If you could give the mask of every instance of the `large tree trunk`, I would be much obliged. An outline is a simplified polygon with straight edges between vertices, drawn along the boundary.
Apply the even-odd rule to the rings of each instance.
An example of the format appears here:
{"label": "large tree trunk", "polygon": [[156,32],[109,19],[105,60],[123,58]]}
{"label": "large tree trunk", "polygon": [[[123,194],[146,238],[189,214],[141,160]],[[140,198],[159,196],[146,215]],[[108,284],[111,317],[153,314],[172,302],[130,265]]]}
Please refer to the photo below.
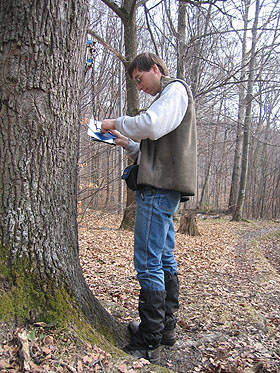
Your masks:
{"label": "large tree trunk", "polygon": [[0,8],[0,63],[1,79],[0,104],[0,298],[0,319],[17,324],[36,321],[42,321],[65,325],[69,323],[79,324],[82,320],[89,321],[97,329],[120,344],[123,340],[124,332],[98,302],[90,291],[84,279],[79,260],[78,244],[76,195],[77,189],[77,161],[79,130],[79,111],[80,93],[82,86],[84,65],[83,56],[87,26],[87,0],[66,1],[56,0],[51,1],[41,0],[35,1],[19,0],[2,2]]}

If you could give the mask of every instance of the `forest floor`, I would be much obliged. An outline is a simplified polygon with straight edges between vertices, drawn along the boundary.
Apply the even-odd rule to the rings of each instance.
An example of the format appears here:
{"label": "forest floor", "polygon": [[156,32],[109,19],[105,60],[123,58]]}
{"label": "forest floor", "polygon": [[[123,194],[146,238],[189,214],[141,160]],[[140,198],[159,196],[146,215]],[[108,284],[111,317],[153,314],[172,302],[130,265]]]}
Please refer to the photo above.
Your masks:
{"label": "forest floor", "polygon": [[[116,358],[112,354],[81,340],[68,331],[57,331],[46,325],[40,323],[27,330],[0,331],[0,372],[118,372],[122,373],[145,372],[164,372],[164,367],[173,372],[183,373],[208,372],[235,373],[267,372],[280,373],[280,222],[257,221],[231,222],[229,216],[213,217],[197,217],[200,236],[191,237],[176,232],[176,242],[175,255],[178,263],[180,286],[180,308],[178,312],[177,341],[173,347],[163,347],[161,353],[161,368],[153,366],[143,359],[136,360],[126,355]],[[99,212],[90,212],[84,216],[79,226],[80,258],[86,280],[91,290],[109,312],[123,323],[138,319],[137,311],[139,288],[133,265],[133,233],[120,230],[121,216]],[[27,351],[24,345],[28,345],[31,352],[27,366],[23,366],[23,361],[27,362],[27,357],[19,359],[18,352],[24,355]]]}

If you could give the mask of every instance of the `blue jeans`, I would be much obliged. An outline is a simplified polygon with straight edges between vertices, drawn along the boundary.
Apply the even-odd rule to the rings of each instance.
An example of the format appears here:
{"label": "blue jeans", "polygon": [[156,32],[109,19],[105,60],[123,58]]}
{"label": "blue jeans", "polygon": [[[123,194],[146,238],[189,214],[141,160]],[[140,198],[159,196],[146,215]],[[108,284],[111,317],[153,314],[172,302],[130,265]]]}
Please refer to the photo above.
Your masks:
{"label": "blue jeans", "polygon": [[180,198],[180,192],[171,190],[161,189],[156,189],[148,187],[136,192],[136,217],[134,233],[134,265],[137,272],[137,277],[142,289],[153,291],[160,291],[165,290],[164,271],[172,275],[177,273],[177,264],[173,254],[175,240],[173,216],[179,206]]}

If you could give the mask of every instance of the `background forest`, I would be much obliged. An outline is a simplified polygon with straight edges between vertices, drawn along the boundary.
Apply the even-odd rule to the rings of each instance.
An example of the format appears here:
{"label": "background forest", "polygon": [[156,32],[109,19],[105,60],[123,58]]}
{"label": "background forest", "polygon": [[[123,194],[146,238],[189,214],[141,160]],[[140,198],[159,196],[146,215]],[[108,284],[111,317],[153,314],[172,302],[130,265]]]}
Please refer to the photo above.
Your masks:
{"label": "background forest", "polygon": [[[183,78],[191,87],[196,103],[198,139],[198,181],[197,194],[188,204],[188,208],[204,211],[229,211],[237,218],[279,218],[280,186],[280,132],[279,111],[280,107],[279,46],[280,35],[279,22],[280,12],[278,0],[183,1],[158,0],[113,2],[106,0],[92,0],[90,10],[90,31],[89,38],[93,44],[93,59],[91,68],[86,71],[81,126],[79,173],[79,204],[85,208],[104,209],[121,212],[125,206],[126,190],[120,176],[127,160],[121,148],[92,142],[87,134],[87,125],[89,118],[102,119],[125,115],[128,111],[126,95],[127,85],[125,73],[125,43],[124,20],[119,10],[135,8],[133,15],[136,23],[137,53],[148,51],[158,54],[165,60],[171,75]],[[140,93],[141,109],[149,104],[149,98]]]}

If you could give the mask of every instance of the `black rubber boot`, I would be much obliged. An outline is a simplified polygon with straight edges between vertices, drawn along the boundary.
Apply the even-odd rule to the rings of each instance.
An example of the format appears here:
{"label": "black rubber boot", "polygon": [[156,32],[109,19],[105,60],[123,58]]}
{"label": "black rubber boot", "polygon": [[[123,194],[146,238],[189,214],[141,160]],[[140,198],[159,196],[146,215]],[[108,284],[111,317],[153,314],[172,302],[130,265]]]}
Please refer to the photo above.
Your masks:
{"label": "black rubber boot", "polygon": [[149,291],[141,289],[139,299],[139,306],[138,308],[141,321],[140,323],[131,335],[131,340],[125,350],[132,355],[140,358],[144,358],[155,364],[159,363],[160,357],[160,343],[162,338],[162,334],[165,324],[165,303],[166,291]]}
{"label": "black rubber boot", "polygon": [[[179,308],[179,303],[178,299],[179,295],[179,283],[177,274],[171,275],[165,272],[165,286],[166,290],[165,307],[165,323],[164,321],[165,326],[162,332],[162,337],[161,344],[164,345],[173,346],[176,341],[176,324],[177,320],[174,314]],[[140,323],[136,321],[129,322],[128,328],[131,335],[135,335],[137,333]]]}
{"label": "black rubber boot", "polygon": [[174,314],[179,308],[179,303],[178,299],[179,295],[179,283],[177,274],[171,275],[165,271],[165,287],[166,291],[165,308],[165,327],[162,333],[162,337],[161,344],[167,345],[171,346],[175,344],[176,340],[176,325],[177,319]]}

